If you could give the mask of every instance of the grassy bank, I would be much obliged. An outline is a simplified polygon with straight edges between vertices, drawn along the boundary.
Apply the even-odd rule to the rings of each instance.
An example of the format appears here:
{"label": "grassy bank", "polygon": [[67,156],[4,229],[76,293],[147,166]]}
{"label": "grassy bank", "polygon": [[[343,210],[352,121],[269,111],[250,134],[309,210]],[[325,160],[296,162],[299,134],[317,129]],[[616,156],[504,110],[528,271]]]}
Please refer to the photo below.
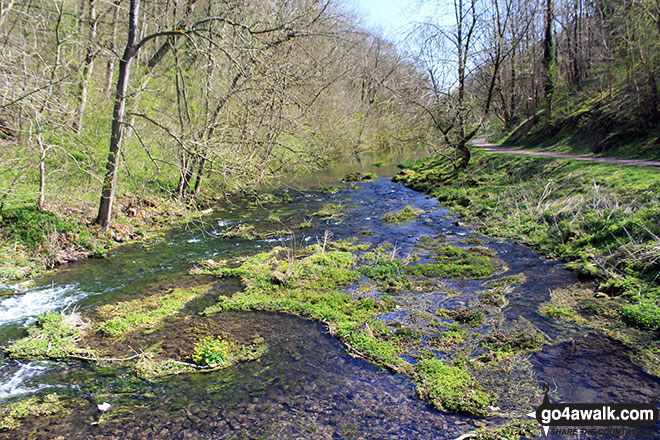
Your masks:
{"label": "grassy bank", "polygon": [[91,257],[103,257],[117,244],[133,240],[145,238],[148,234],[177,223],[187,221],[200,214],[197,210],[185,204],[157,197],[149,199],[131,200],[127,199],[117,202],[115,218],[107,231],[93,224],[93,210],[56,207],[51,211],[40,211],[33,205],[6,207],[0,211],[0,282],[36,276],[59,265]]}
{"label": "grassy bank", "polygon": [[608,307],[594,309],[629,326],[647,331],[657,336],[660,330],[660,171],[655,169],[555,159],[497,155],[476,151],[469,167],[460,173],[454,173],[450,165],[440,157],[407,162],[394,180],[436,197],[441,203],[475,224],[481,233],[512,238],[532,246],[551,257],[566,261],[569,266],[598,284],[598,296],[607,301]]}

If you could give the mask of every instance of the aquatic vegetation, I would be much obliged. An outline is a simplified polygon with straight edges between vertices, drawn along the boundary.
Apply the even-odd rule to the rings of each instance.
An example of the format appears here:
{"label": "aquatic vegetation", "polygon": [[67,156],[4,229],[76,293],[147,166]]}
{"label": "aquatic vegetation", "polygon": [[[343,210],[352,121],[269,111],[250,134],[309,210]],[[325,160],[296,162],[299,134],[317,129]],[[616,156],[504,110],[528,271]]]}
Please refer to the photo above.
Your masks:
{"label": "aquatic vegetation", "polygon": [[299,223],[298,226],[299,229],[304,229],[313,227],[313,223],[311,219],[309,220],[305,220]]}
{"label": "aquatic vegetation", "polygon": [[277,214],[271,213],[267,218],[267,220],[268,222],[277,223],[281,222],[281,218]]}
{"label": "aquatic vegetation", "polygon": [[345,175],[342,181],[345,182],[369,182],[377,180],[378,176],[376,174],[370,173],[353,172]]}
{"label": "aquatic vegetation", "polygon": [[173,375],[196,372],[194,367],[186,363],[171,359],[157,360],[153,354],[149,353],[145,353],[135,364],[135,371],[137,376],[146,380],[151,380]]}
{"label": "aquatic vegetation", "polygon": [[496,330],[483,337],[481,342],[483,346],[500,353],[504,354],[516,352],[537,351],[543,346],[543,336],[536,331],[524,330],[504,333],[503,331]]}
{"label": "aquatic vegetation", "polygon": [[[246,258],[238,268],[221,267],[213,271],[218,276],[239,276],[245,289],[231,297],[220,297],[218,303],[207,308],[204,315],[226,311],[248,311],[252,310],[289,313],[324,322],[332,334],[338,337],[352,354],[362,357],[376,364],[410,376],[416,381],[420,395],[430,400],[435,407],[446,410],[482,414],[492,398],[478,389],[469,372],[455,367],[446,366],[438,359],[426,359],[415,365],[409,364],[400,355],[420,341],[424,334],[417,329],[400,327],[392,334],[384,323],[379,323],[378,316],[394,309],[396,304],[391,297],[354,298],[342,290],[359,278],[360,272],[354,268],[358,260],[351,252],[335,250],[323,252],[321,246],[315,245],[302,250],[296,257],[286,248],[278,248]],[[375,266],[368,266],[373,276],[381,276]]]}
{"label": "aquatic vegetation", "polygon": [[420,215],[424,213],[425,211],[421,209],[413,208],[409,205],[394,213],[387,214],[380,218],[381,221],[393,223],[402,223],[411,221],[417,219]]}
{"label": "aquatic vegetation", "polygon": [[564,319],[573,318],[575,314],[575,311],[569,307],[565,306],[560,306],[550,303],[546,303],[539,308],[539,313],[554,319]]}
{"label": "aquatic vegetation", "polygon": [[539,425],[537,421],[533,420],[512,420],[500,425],[488,427],[480,428],[470,433],[472,439],[479,440],[500,440],[504,439],[511,440],[515,440],[523,438],[530,438],[539,435]]}
{"label": "aquatic vegetation", "polygon": [[49,394],[42,397],[33,397],[25,399],[5,405],[0,408],[0,431],[10,430],[18,427],[23,419],[30,418],[40,418],[54,416],[63,417],[71,412],[72,408],[64,404],[68,402],[56,394]]}
{"label": "aquatic vegetation", "polygon": [[197,365],[206,366],[211,366],[220,365],[229,362],[230,358],[230,345],[227,340],[219,336],[210,336],[200,340],[195,344],[192,359]]}
{"label": "aquatic vegetation", "polygon": [[88,358],[92,360],[97,357],[96,352],[90,348],[82,345],[83,338],[90,327],[89,323],[83,320],[79,314],[74,312],[69,313],[63,312],[49,312],[39,317],[36,324],[28,328],[28,336],[14,342],[3,350],[12,358],[49,359]]}
{"label": "aquatic vegetation", "polygon": [[189,302],[205,293],[210,289],[209,285],[184,289],[177,289],[168,294],[157,294],[145,298],[113,304],[104,305],[98,309],[99,315],[105,320],[97,323],[96,328],[104,334],[115,337],[119,337],[138,330],[144,331],[154,329],[166,318],[175,314]]}
{"label": "aquatic vegetation", "polygon": [[405,269],[408,274],[439,278],[479,278],[489,276],[495,272],[496,266],[489,255],[484,255],[482,248],[478,247],[464,248],[448,245],[438,245],[433,247],[431,257],[436,261],[433,263],[422,263],[415,265],[411,265]]}
{"label": "aquatic vegetation", "polygon": [[347,209],[344,205],[332,203],[326,203],[318,210],[311,214],[313,216],[319,217],[323,220],[337,219],[341,219],[341,218]]}
{"label": "aquatic vegetation", "polygon": [[221,233],[222,238],[236,238],[248,240],[259,240],[282,237],[290,234],[290,231],[284,229],[272,231],[257,231],[254,225],[244,224],[240,224],[228,228]]}
{"label": "aquatic vegetation", "polygon": [[485,316],[483,311],[476,307],[465,307],[454,310],[440,309],[436,311],[436,314],[441,317],[454,320],[459,323],[474,327],[479,326],[484,320]]}
{"label": "aquatic vegetation", "polygon": [[239,238],[249,240],[254,240],[257,238],[254,225],[244,224],[240,224],[238,225],[232,226],[224,230],[220,235],[224,238]]}
{"label": "aquatic vegetation", "polygon": [[421,398],[428,399],[435,408],[453,412],[463,412],[475,414],[485,414],[488,406],[494,403],[494,398],[482,390],[466,370],[456,366],[446,365],[438,359],[424,359],[416,364],[416,370],[421,374],[417,383],[417,389]]}
{"label": "aquatic vegetation", "polygon": [[660,306],[657,304],[647,300],[623,306],[620,311],[622,320],[626,323],[634,327],[647,330],[656,331],[660,331]]}
{"label": "aquatic vegetation", "polygon": [[476,151],[468,169],[456,176],[450,164],[439,157],[407,162],[404,169],[393,180],[430,194],[465,218],[477,223],[481,232],[489,235],[510,237],[532,245],[549,256],[565,260],[571,268],[600,281],[599,289],[613,296],[628,296],[631,304],[618,303],[621,319],[630,326],[655,331],[660,308],[660,294],[657,259],[660,224],[659,175],[656,169],[556,159],[498,155]]}

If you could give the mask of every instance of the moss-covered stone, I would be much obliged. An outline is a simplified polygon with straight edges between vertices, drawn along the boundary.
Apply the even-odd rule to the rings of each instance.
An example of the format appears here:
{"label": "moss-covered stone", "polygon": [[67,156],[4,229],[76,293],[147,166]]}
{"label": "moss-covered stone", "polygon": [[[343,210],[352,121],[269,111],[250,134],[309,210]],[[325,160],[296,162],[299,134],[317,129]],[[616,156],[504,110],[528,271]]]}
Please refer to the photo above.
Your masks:
{"label": "moss-covered stone", "polygon": [[381,221],[392,223],[402,223],[411,221],[417,219],[420,215],[424,213],[425,211],[421,209],[413,208],[409,205],[394,213],[387,214],[380,218]]}

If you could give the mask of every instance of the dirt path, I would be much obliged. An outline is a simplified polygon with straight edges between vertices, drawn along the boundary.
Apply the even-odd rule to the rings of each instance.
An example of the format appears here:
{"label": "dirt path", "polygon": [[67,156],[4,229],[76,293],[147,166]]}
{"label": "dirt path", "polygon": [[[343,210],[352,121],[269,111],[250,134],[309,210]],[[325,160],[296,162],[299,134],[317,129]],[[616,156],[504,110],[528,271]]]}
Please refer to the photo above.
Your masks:
{"label": "dirt path", "polygon": [[471,141],[469,145],[491,152],[501,154],[510,154],[536,156],[579,160],[606,163],[612,163],[624,165],[628,165],[654,167],[660,167],[660,161],[655,160],[625,159],[601,157],[596,157],[540,151],[532,151],[500,147],[486,140],[486,136],[480,136]]}

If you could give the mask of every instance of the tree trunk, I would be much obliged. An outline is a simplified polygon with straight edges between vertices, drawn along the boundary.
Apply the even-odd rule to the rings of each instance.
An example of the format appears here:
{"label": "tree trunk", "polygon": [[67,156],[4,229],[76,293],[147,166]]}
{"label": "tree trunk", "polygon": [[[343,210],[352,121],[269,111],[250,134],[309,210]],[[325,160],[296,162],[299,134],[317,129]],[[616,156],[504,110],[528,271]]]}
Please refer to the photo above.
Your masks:
{"label": "tree trunk", "polygon": [[106,165],[106,173],[104,179],[98,214],[95,222],[107,229],[112,215],[112,207],[115,193],[123,131],[123,122],[125,114],[125,107],[131,62],[137,51],[136,44],[138,28],[139,4],[140,0],[130,0],[130,14],[127,43],[119,66],[112,125],[109,152]]}
{"label": "tree trunk", "polygon": [[552,0],[546,0],[545,27],[543,64],[544,70],[544,86],[546,109],[545,119],[546,123],[550,123],[552,116],[552,103],[554,92],[554,86],[553,79],[555,67],[555,59],[553,35],[553,11]]}
{"label": "tree trunk", "polygon": [[15,0],[10,0],[5,4],[4,0],[0,5],[0,29],[1,29],[5,19],[9,12],[12,8],[14,4]]}
{"label": "tree trunk", "polygon": [[89,31],[88,42],[83,70],[82,79],[80,86],[79,97],[79,103],[77,115],[73,128],[76,133],[79,133],[82,125],[82,121],[87,101],[87,91],[88,85],[94,70],[95,46],[94,48],[95,42],[97,26],[95,0],[89,0],[89,13],[88,17],[89,21]]}
{"label": "tree trunk", "polygon": [[40,180],[39,183],[39,195],[37,205],[38,211],[43,211],[44,207],[45,199],[45,194],[46,176],[45,163],[47,150],[43,144],[41,133],[37,134],[37,141],[40,148],[39,173]]}
{"label": "tree trunk", "polygon": [[113,78],[114,74],[115,62],[116,38],[118,20],[119,10],[119,0],[117,0],[112,4],[114,9],[113,14],[112,29],[110,41],[111,46],[110,48],[112,52],[108,60],[106,71],[106,82],[104,88],[104,96],[108,96],[110,92]]}

